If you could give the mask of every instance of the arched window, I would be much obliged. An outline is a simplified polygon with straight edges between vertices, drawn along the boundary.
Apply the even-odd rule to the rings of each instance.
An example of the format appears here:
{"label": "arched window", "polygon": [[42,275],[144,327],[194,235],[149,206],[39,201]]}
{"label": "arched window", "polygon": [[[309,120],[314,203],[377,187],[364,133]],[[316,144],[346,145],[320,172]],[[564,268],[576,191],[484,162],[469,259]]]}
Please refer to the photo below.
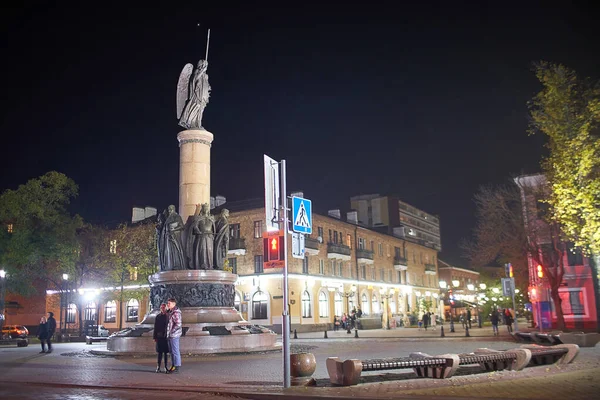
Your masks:
{"label": "arched window", "polygon": [[369,314],[369,303],[366,294],[363,293],[361,297],[362,306],[362,310],[363,314]]}
{"label": "arched window", "polygon": [[380,312],[380,305],[376,295],[374,294],[373,293],[371,302],[372,306],[372,314],[379,314]]}
{"label": "arched window", "polygon": [[84,310],[84,320],[87,321],[97,321],[97,307],[95,302],[91,302],[86,305],[86,306]]}
{"label": "arched window", "polygon": [[109,301],[105,304],[104,311],[105,311],[104,318],[104,322],[115,322],[116,320],[116,302],[114,301]]}
{"label": "arched window", "polygon": [[325,293],[321,291],[319,294],[319,317],[323,318],[327,318],[329,315],[328,297]]}
{"label": "arched window", "polygon": [[234,308],[239,312],[240,312],[241,299],[239,293],[237,292],[235,292],[234,304]]}
{"label": "arched window", "polygon": [[127,304],[126,317],[127,315],[127,322],[138,322],[139,304],[138,300],[134,299],[130,299]]}
{"label": "arched window", "polygon": [[77,308],[75,304],[71,303],[68,306],[66,319],[66,323],[74,323],[75,321],[75,317]]}
{"label": "arched window", "polygon": [[257,291],[252,298],[252,319],[268,319],[268,308],[267,310],[268,302],[268,297],[265,293],[261,291]]}
{"label": "arched window", "polygon": [[335,292],[334,299],[334,311],[336,316],[341,316],[343,313],[343,302],[342,297],[339,292]]}
{"label": "arched window", "polygon": [[302,317],[304,318],[308,318],[312,317],[311,308],[311,303],[310,294],[305,290],[302,295],[301,302],[302,300]]}

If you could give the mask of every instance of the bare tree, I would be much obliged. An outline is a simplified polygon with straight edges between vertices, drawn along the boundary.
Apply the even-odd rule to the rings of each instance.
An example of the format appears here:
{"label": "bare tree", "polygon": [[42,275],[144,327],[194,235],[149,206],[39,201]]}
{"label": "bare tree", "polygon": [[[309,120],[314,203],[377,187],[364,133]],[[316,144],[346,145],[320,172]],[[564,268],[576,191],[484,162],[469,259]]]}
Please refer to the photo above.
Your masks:
{"label": "bare tree", "polygon": [[480,187],[475,196],[477,224],[475,228],[473,241],[463,243],[462,247],[466,256],[473,265],[502,264],[510,261],[513,266],[517,285],[524,289],[527,284],[536,279],[528,268],[528,256],[535,265],[540,265],[551,289],[551,296],[554,302],[557,318],[557,329],[564,329],[565,325],[558,289],[564,274],[564,258],[566,247],[561,240],[561,235],[557,225],[546,221],[544,212],[547,206],[544,202],[546,195],[543,189],[545,185],[528,187],[523,197],[517,185],[510,183],[505,185]]}

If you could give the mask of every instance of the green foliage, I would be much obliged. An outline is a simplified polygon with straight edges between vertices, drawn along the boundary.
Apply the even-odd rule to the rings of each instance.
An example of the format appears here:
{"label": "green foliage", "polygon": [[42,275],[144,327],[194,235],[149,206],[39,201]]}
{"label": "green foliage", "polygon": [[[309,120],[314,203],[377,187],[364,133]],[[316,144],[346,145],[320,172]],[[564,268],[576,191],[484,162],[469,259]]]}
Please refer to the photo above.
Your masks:
{"label": "green foliage", "polygon": [[[62,273],[72,272],[79,256],[78,249],[77,230],[83,226],[83,221],[78,215],[72,216],[66,210],[72,198],[77,197],[78,187],[72,180],[63,174],[52,171],[38,178],[32,179],[15,190],[5,190],[0,196],[0,219],[2,226],[0,237],[0,265],[7,270],[8,291],[25,295],[35,292],[34,280],[48,281],[58,288]],[[12,224],[12,232],[8,232],[6,226]]]}
{"label": "green foliage", "polygon": [[576,72],[562,65],[542,62],[535,67],[535,74],[544,87],[530,103],[532,133],[541,132],[548,137],[549,156],[541,163],[552,191],[548,202],[551,206],[551,218],[560,225],[568,240],[572,242],[586,254],[600,253],[600,140],[599,136],[600,108],[600,84],[577,78]]}
{"label": "green foliage", "polygon": [[101,240],[102,245],[98,260],[104,272],[104,282],[109,285],[123,285],[146,283],[149,276],[157,271],[157,255],[155,235],[155,227],[151,224],[144,224],[132,226],[123,223],[116,230],[106,231]]}
{"label": "green foliage", "polygon": [[423,297],[420,299],[419,306],[419,310],[423,312],[428,312],[432,310],[433,306],[433,304],[431,300],[425,300],[427,299]]}

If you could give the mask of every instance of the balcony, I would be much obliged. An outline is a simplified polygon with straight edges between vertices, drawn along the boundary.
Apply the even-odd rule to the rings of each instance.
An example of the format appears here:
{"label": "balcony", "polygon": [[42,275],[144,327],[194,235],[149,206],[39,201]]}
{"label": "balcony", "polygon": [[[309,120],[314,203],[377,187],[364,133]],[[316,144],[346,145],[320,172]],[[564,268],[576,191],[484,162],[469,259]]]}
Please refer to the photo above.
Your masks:
{"label": "balcony", "polygon": [[357,259],[359,264],[364,264],[369,265],[374,264],[373,255],[373,251],[368,250],[364,249],[357,249],[356,253]]}
{"label": "balcony", "polygon": [[435,275],[437,274],[437,270],[435,264],[425,264],[425,274],[430,275]]}
{"label": "balcony", "polygon": [[230,237],[229,240],[229,244],[228,255],[233,255],[242,256],[246,254],[246,250],[245,239],[243,238],[236,238]]}
{"label": "balcony", "polygon": [[398,271],[403,271],[408,269],[408,266],[407,259],[403,257],[394,257],[394,269]]}
{"label": "balcony", "polygon": [[351,251],[350,247],[342,244],[336,243],[327,243],[327,254],[329,259],[338,259],[346,261],[351,261]]}
{"label": "balcony", "polygon": [[306,238],[305,236],[305,253],[309,255],[318,255],[320,242],[316,239],[307,236]]}

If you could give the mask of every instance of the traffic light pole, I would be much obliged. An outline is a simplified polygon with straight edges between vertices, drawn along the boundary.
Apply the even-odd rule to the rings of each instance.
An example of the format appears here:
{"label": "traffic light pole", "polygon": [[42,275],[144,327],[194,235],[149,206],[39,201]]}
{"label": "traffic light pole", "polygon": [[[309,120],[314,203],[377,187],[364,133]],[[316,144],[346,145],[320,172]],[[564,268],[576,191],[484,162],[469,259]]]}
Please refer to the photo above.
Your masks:
{"label": "traffic light pole", "polygon": [[288,388],[291,386],[290,367],[290,323],[289,316],[288,281],[288,211],[287,202],[286,179],[286,161],[281,159],[281,193],[280,197],[281,203],[281,214],[283,217],[283,238],[284,254],[283,283],[283,301],[282,324],[283,364],[284,388]]}
{"label": "traffic light pole", "polygon": [[516,307],[515,296],[515,282],[514,277],[511,277],[511,291],[512,297],[513,309],[515,313],[514,324],[514,331],[517,332],[520,330],[518,328]]}

